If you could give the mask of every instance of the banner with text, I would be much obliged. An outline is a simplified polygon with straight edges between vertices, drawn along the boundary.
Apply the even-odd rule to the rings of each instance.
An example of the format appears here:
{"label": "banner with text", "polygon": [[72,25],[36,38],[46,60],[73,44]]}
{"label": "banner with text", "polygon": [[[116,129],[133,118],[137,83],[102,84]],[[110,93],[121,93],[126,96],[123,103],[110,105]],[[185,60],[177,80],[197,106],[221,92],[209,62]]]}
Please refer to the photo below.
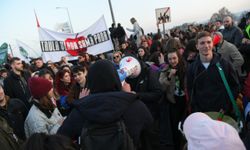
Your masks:
{"label": "banner with text", "polygon": [[40,45],[41,47],[43,60],[46,61],[50,60],[54,62],[60,61],[60,60],[62,56],[66,56],[71,60],[75,59],[78,54],[82,52],[86,52],[90,54],[95,55],[106,52],[112,50],[113,50],[113,46],[105,21],[104,17],[103,15],[100,19],[91,26],[85,30],[79,33],[74,34],[62,33],[39,27],[39,31]]}

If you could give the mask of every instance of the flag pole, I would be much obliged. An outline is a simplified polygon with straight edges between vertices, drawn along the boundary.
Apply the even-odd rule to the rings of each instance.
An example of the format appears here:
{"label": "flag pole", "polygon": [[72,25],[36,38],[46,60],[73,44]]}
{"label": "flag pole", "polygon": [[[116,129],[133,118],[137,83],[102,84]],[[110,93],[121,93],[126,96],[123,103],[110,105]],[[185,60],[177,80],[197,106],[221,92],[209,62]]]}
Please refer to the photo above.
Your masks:
{"label": "flag pole", "polygon": [[38,27],[39,29],[40,25],[36,12],[34,8],[35,19],[36,18],[37,27]]}
{"label": "flag pole", "polygon": [[8,44],[9,46],[9,48],[11,52],[12,57],[14,57],[12,48],[10,44]]}

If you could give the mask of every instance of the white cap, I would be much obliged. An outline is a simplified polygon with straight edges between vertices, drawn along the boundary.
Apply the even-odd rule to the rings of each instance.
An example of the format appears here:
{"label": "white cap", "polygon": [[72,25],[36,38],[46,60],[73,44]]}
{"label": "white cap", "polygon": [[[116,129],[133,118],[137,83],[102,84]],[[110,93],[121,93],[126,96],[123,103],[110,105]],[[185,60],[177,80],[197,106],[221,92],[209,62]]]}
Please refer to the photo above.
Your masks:
{"label": "white cap", "polygon": [[184,125],[183,127],[185,136],[188,142],[188,150],[244,150],[246,149],[238,134],[238,132],[230,125],[221,121],[214,120],[210,118],[210,117],[203,113],[198,112],[192,114],[185,120]]}

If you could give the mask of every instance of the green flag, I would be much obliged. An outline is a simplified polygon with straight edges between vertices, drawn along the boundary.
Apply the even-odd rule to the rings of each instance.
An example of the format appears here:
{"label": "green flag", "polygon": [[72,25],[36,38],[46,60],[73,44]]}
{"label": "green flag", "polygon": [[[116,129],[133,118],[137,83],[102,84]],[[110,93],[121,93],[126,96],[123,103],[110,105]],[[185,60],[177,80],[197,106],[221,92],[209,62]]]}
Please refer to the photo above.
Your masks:
{"label": "green flag", "polygon": [[2,64],[7,62],[8,50],[8,44],[7,43],[3,43],[0,48],[0,65],[2,65]]}
{"label": "green flag", "polygon": [[21,46],[20,45],[19,49],[22,56],[27,59],[30,58],[28,56],[28,52]]}

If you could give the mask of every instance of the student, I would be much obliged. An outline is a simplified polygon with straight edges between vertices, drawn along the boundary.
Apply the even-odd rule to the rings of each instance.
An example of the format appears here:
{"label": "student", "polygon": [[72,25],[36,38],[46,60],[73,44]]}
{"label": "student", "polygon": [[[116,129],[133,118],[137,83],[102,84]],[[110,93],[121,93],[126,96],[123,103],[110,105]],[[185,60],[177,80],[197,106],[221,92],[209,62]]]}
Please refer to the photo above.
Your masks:
{"label": "student", "polygon": [[26,137],[30,137],[33,133],[39,133],[41,132],[49,134],[55,134],[62,123],[64,119],[58,110],[56,106],[55,98],[51,82],[46,79],[39,77],[32,77],[29,81],[29,87],[31,91],[32,96],[33,96],[32,100],[33,104],[25,121],[25,125],[24,125]]}
{"label": "student", "polygon": [[88,120],[88,122],[102,124],[107,124],[112,123],[122,118],[127,128],[128,132],[136,145],[138,146],[140,142],[140,137],[143,131],[147,129],[152,123],[152,117],[146,106],[139,100],[137,96],[131,92],[123,92],[122,89],[121,83],[116,70],[111,62],[106,60],[99,60],[89,68],[87,80],[89,85],[87,86],[91,94],[77,101],[73,102],[74,106],[73,110],[70,114],[66,119],[61,127],[59,128],[58,133],[67,136],[76,140],[81,134],[82,129]]}

